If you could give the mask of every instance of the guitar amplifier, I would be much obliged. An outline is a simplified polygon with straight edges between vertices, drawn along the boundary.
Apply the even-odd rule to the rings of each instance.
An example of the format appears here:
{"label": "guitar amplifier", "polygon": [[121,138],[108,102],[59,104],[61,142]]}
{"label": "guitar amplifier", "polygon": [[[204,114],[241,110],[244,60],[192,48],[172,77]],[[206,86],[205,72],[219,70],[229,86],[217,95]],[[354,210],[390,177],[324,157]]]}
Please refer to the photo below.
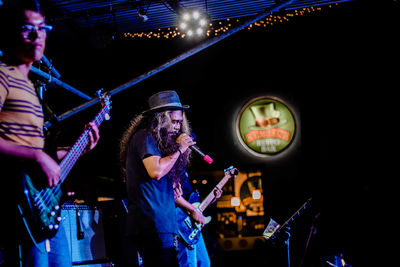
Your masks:
{"label": "guitar amplifier", "polygon": [[67,203],[62,206],[61,215],[62,223],[66,233],[71,254],[73,265],[86,266],[112,266],[107,263],[108,261],[106,256],[103,224],[103,220],[101,211],[95,207],[79,204]]}

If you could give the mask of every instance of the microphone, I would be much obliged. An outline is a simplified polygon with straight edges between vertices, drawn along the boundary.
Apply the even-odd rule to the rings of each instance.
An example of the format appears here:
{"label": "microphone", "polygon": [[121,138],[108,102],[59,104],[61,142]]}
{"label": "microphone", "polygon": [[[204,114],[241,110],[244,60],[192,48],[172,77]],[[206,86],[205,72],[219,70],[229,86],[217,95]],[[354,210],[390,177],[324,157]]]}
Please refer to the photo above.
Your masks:
{"label": "microphone", "polygon": [[191,150],[199,154],[203,159],[205,161],[209,164],[210,164],[214,161],[213,160],[210,156],[203,153],[198,146],[194,145],[193,145],[189,147]]}
{"label": "microphone", "polygon": [[[188,147],[193,151],[194,152],[195,152],[200,155],[203,159],[205,161],[209,164],[210,164],[214,161],[213,160],[209,155],[207,155],[201,151],[199,147],[196,145],[192,145]],[[196,139],[194,134],[192,132],[191,138],[192,136],[194,140]],[[183,133],[180,130],[178,133],[179,135]]]}

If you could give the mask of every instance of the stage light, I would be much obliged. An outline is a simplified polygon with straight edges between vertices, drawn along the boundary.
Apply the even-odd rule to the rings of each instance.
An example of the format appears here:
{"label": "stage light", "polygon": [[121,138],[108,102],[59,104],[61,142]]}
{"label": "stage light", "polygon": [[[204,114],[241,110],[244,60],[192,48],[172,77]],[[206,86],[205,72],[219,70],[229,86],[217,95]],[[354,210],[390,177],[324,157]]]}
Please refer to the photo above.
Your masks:
{"label": "stage light", "polygon": [[206,26],[207,22],[206,19],[202,19],[199,21],[199,25],[202,27]]}
{"label": "stage light", "polygon": [[143,15],[138,12],[138,16],[141,18],[143,22],[146,22],[148,20],[148,16],[147,15]]}
{"label": "stage light", "polygon": [[137,11],[138,16],[143,20],[141,21],[146,22],[148,20],[148,16],[146,15],[147,11],[146,9],[146,11],[142,8],[144,7],[139,7],[137,10]]}
{"label": "stage light", "polygon": [[185,21],[191,20],[190,19],[190,14],[189,13],[185,13],[182,15],[182,19]]}
{"label": "stage light", "polygon": [[188,9],[190,10],[185,10],[181,12],[181,14],[179,18],[178,27],[179,31],[184,35],[191,37],[197,36],[198,37],[204,36],[207,31],[208,21],[208,16],[198,10],[194,9]]}
{"label": "stage light", "polygon": [[193,19],[198,20],[200,16],[200,13],[197,11],[195,11],[192,13]]}

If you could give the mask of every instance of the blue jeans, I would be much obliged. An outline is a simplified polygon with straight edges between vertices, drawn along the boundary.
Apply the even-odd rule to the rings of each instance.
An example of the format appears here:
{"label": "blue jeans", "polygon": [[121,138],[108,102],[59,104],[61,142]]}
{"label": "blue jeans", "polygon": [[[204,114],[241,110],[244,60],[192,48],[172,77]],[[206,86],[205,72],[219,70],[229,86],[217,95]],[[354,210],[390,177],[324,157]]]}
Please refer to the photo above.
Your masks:
{"label": "blue jeans", "polygon": [[23,248],[23,262],[26,267],[30,266],[41,267],[72,267],[71,256],[69,249],[68,242],[63,225],[64,224],[60,224],[60,228],[55,236],[49,239],[50,247],[50,251],[46,253],[46,241],[42,241],[38,243],[27,248]]}
{"label": "blue jeans", "polygon": [[211,265],[210,260],[204,240],[202,235],[200,232],[199,241],[194,245],[192,250],[188,248],[181,242],[178,243],[178,250],[179,248],[178,254],[179,266],[182,267],[208,267]]}

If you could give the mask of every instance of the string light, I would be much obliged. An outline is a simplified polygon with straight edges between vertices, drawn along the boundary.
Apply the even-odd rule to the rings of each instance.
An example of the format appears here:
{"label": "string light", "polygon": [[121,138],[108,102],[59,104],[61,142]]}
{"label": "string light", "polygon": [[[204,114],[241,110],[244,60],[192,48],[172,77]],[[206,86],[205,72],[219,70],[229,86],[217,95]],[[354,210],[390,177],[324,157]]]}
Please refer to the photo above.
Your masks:
{"label": "string light", "polygon": [[[265,28],[288,22],[292,19],[298,16],[302,16],[307,15],[313,13],[322,11],[323,8],[319,6],[315,7],[310,7],[289,11],[284,15],[279,15],[271,14],[265,18],[258,21],[249,25],[246,29],[249,30],[254,30],[258,28]],[[166,39],[177,38],[183,38],[188,37],[189,33],[188,32],[184,33],[180,32],[178,27],[177,27],[163,29],[159,29],[155,31],[130,33],[129,32],[123,33],[123,38],[138,39],[145,38],[150,39],[154,38],[158,39],[162,38]],[[208,37],[214,37],[224,33],[228,31],[233,27],[240,24],[247,18],[228,19],[223,20],[214,22],[209,24],[209,29],[204,33]],[[327,8],[331,8],[340,5],[337,3],[335,4],[326,6]]]}

